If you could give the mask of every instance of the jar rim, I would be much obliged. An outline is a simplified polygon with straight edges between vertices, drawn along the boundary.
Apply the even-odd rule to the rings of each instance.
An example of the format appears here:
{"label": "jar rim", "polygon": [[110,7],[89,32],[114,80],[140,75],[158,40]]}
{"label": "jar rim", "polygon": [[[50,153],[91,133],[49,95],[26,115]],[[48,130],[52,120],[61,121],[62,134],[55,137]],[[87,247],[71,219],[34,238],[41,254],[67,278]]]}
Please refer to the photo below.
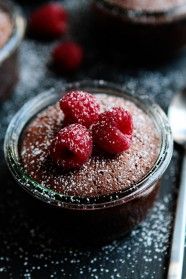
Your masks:
{"label": "jar rim", "polygon": [[25,18],[23,16],[20,8],[19,8],[14,4],[8,1],[5,3],[0,3],[0,7],[8,13],[13,23],[12,27],[12,31],[11,35],[8,39],[7,41],[0,50],[0,66],[3,62],[3,61],[13,53],[19,45],[23,38],[25,32],[26,24]]}
{"label": "jar rim", "polygon": [[96,90],[104,92],[107,94],[122,96],[136,103],[152,117],[158,126],[161,133],[161,143],[160,152],[156,162],[150,171],[139,181],[130,187],[119,192],[103,196],[89,198],[83,197],[68,196],[50,189],[32,179],[24,169],[20,161],[19,148],[19,143],[20,137],[24,128],[32,117],[50,105],[55,103],[61,95],[53,89],[41,93],[26,103],[17,113],[10,122],[5,136],[4,149],[5,159],[10,170],[15,179],[23,188],[34,196],[54,206],[76,209],[95,209],[109,207],[118,204],[125,203],[134,198],[149,188],[157,182],[165,171],[169,164],[172,156],[173,148],[173,142],[171,130],[166,115],[158,105],[154,103],[146,96],[141,98],[135,96],[131,94],[118,85],[100,80],[84,80],[84,81],[67,84],[61,89],[63,93],[70,90],[75,89],[89,90],[94,94]]}
{"label": "jar rim", "polygon": [[160,25],[163,23],[171,23],[178,20],[186,17],[186,2],[176,6],[171,7],[167,9],[160,11],[136,10],[127,8],[123,8],[118,5],[118,6],[115,5],[111,3],[106,0],[94,0],[96,4],[100,6],[100,8],[103,8],[114,16],[120,18],[125,21],[126,20],[132,23],[149,25],[153,25],[156,24]]}

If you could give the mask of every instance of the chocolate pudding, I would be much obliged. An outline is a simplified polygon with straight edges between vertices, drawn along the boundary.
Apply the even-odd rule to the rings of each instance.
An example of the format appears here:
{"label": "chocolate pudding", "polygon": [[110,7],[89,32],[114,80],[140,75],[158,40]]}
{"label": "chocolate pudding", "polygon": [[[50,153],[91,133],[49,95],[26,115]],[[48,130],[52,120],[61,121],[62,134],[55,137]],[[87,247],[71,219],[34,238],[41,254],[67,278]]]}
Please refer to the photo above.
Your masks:
{"label": "chocolate pudding", "polygon": [[134,1],[126,0],[94,0],[93,9],[97,25],[96,33],[98,34],[101,41],[103,43],[109,44],[116,51],[120,50],[123,57],[126,59],[130,53],[130,61],[135,60],[154,60],[159,61],[170,56],[186,44],[186,0],[180,0],[148,1],[132,0]]}
{"label": "chocolate pudding", "polygon": [[11,53],[10,51],[10,55],[7,58],[7,55],[5,56],[6,58],[5,59],[1,57],[2,55],[1,53],[4,52],[4,49],[8,43],[13,33],[14,24],[10,14],[6,8],[6,6],[4,9],[4,5],[1,9],[1,5],[0,3],[0,101],[5,99],[9,95],[17,80],[17,54],[15,53]]}
{"label": "chocolate pudding", "polygon": [[19,10],[18,10],[8,1],[2,1],[0,4],[0,102],[4,100],[11,94],[16,83],[18,79],[18,62],[17,51],[23,36],[24,32],[25,25],[24,20]]}
{"label": "chocolate pudding", "polygon": [[1,49],[8,40],[12,33],[12,31],[13,25],[12,27],[12,22],[9,15],[4,11],[1,8],[0,11],[0,47]]}
{"label": "chocolate pudding", "polygon": [[[49,155],[49,148],[53,138],[63,125],[64,116],[57,103],[46,108],[33,117],[30,122],[23,131],[20,142],[20,151],[21,163],[26,174],[46,189],[50,189],[62,195],[65,201],[58,212],[55,208],[49,212],[45,206],[44,210],[38,209],[43,213],[45,217],[40,217],[49,219],[52,224],[57,222],[57,230],[66,235],[67,239],[71,241],[77,240],[88,242],[96,241],[100,242],[111,240],[128,232],[144,218],[149,208],[151,208],[157,194],[159,187],[159,179],[147,189],[141,191],[137,194],[133,194],[142,180],[149,175],[151,171],[155,166],[160,153],[161,145],[161,136],[154,121],[144,110],[140,108],[133,102],[127,99],[121,97],[103,94],[95,94],[101,106],[101,111],[105,111],[114,106],[118,106],[122,107],[130,112],[133,118],[134,127],[132,144],[128,150],[119,155],[111,157],[100,152],[100,150],[96,150],[88,161],[79,169],[73,171],[65,170],[56,166],[52,161]],[[130,196],[121,202],[121,197],[126,193]],[[45,199],[45,193],[42,198]]]}
{"label": "chocolate pudding", "polygon": [[154,123],[145,112],[144,112],[133,103],[122,98],[103,95],[99,94],[97,98],[101,104],[103,111],[113,106],[121,106],[130,112],[133,117],[134,125],[134,132],[132,146],[125,152],[117,156],[111,157],[106,157],[98,152],[91,157],[88,162],[83,165],[81,169],[73,171],[65,171],[56,167],[51,161],[49,154],[49,149],[51,142],[55,135],[61,128],[63,124],[63,114],[58,104],[51,106],[36,116],[36,117],[28,126],[25,130],[23,135],[21,147],[21,156],[24,167],[27,173],[35,180],[44,186],[69,196],[94,197],[116,193],[131,187],[144,178],[154,165],[160,152],[160,138]]}
{"label": "chocolate pudding", "polygon": [[58,100],[62,97],[59,92],[49,91],[39,95],[25,105],[12,120],[7,131],[4,148],[6,161],[16,181],[28,192],[34,197],[42,201],[33,200],[30,204],[34,216],[46,221],[50,227],[54,227],[63,239],[80,242],[85,241],[92,242],[112,240],[127,233],[144,218],[154,202],[160,185],[160,180],[171,159],[172,153],[172,138],[167,118],[161,109],[147,100],[143,101],[128,94],[121,88],[112,84],[101,81],[85,81],[69,85],[62,91],[66,92],[80,90],[94,93],[101,106],[101,110],[104,111],[114,106],[120,106],[127,110],[132,115],[134,126],[131,145],[128,149],[119,155],[108,155],[95,148],[89,160],[76,170],[65,170],[61,167],[57,167],[49,155],[49,147],[52,140],[63,126],[64,116],[59,107]]}

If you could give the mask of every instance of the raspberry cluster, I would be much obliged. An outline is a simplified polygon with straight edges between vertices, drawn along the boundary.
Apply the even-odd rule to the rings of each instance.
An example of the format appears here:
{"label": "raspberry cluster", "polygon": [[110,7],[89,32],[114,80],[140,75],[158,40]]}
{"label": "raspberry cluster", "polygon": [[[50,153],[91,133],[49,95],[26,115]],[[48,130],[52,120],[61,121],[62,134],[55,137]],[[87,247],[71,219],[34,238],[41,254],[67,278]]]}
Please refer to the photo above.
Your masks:
{"label": "raspberry cluster", "polygon": [[[31,36],[35,38],[40,39],[50,40],[59,39],[68,32],[69,19],[69,15],[65,8],[61,4],[57,3],[52,3],[52,2],[43,5],[35,10],[33,12],[30,17],[28,24],[28,30]],[[81,65],[83,60],[84,52],[82,47],[78,43],[71,41],[64,41],[66,42],[61,42],[56,46],[54,48],[51,55],[54,70],[58,73],[66,73],[73,72],[78,69]]]}
{"label": "raspberry cluster", "polygon": [[115,107],[110,110],[100,113],[100,106],[95,96],[87,92],[81,91],[71,91],[66,94],[59,102],[60,107],[64,114],[64,123],[65,127],[61,129],[53,140],[50,149],[50,154],[52,159],[59,167],[63,167],[68,169],[81,167],[91,156],[93,148],[93,143],[105,152],[113,154],[118,154],[129,149],[132,140],[133,126],[133,122],[131,114],[127,111],[120,107]]}

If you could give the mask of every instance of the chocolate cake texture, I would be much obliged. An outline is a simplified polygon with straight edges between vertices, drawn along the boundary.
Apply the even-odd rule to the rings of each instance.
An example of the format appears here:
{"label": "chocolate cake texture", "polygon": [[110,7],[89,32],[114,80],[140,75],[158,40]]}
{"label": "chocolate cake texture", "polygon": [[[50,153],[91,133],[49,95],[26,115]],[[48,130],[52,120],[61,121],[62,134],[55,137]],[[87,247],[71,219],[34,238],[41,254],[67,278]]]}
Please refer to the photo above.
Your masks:
{"label": "chocolate cake texture", "polygon": [[117,156],[109,157],[97,151],[91,157],[88,162],[83,165],[80,169],[69,171],[57,167],[51,160],[49,153],[49,149],[51,142],[55,135],[63,126],[63,121],[64,117],[63,113],[60,109],[58,103],[47,108],[36,116],[26,128],[23,133],[21,145],[21,154],[22,162],[27,173],[35,180],[43,185],[56,191],[70,196],[93,197],[112,194],[133,186],[145,177],[154,165],[158,157],[160,149],[160,136],[153,121],[143,110],[139,108],[132,102],[116,96],[109,96],[102,94],[98,94],[97,97],[101,105],[102,111],[107,110],[114,106],[120,106],[129,111],[133,115],[134,129],[133,139],[131,147],[125,152]]}

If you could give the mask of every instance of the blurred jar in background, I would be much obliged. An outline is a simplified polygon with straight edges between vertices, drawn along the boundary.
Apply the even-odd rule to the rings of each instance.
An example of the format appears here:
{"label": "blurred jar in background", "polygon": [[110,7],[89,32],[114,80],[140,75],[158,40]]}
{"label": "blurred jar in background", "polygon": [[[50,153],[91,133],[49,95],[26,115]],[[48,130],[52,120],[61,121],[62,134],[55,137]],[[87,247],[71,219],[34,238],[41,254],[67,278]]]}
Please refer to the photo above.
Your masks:
{"label": "blurred jar in background", "polygon": [[121,44],[123,50],[123,47],[134,54],[138,53],[147,55],[149,54],[154,56],[157,54],[163,56],[172,53],[186,45],[186,0],[107,0],[93,0],[93,9],[96,20],[101,31],[103,40],[110,40],[110,43],[117,43]]}
{"label": "blurred jar in background", "polygon": [[25,24],[24,20],[19,10],[12,5],[8,2],[2,2],[1,0],[0,5],[0,102],[6,98],[12,92],[13,88],[16,83],[18,79],[18,62],[17,55],[19,46],[24,34]]}

